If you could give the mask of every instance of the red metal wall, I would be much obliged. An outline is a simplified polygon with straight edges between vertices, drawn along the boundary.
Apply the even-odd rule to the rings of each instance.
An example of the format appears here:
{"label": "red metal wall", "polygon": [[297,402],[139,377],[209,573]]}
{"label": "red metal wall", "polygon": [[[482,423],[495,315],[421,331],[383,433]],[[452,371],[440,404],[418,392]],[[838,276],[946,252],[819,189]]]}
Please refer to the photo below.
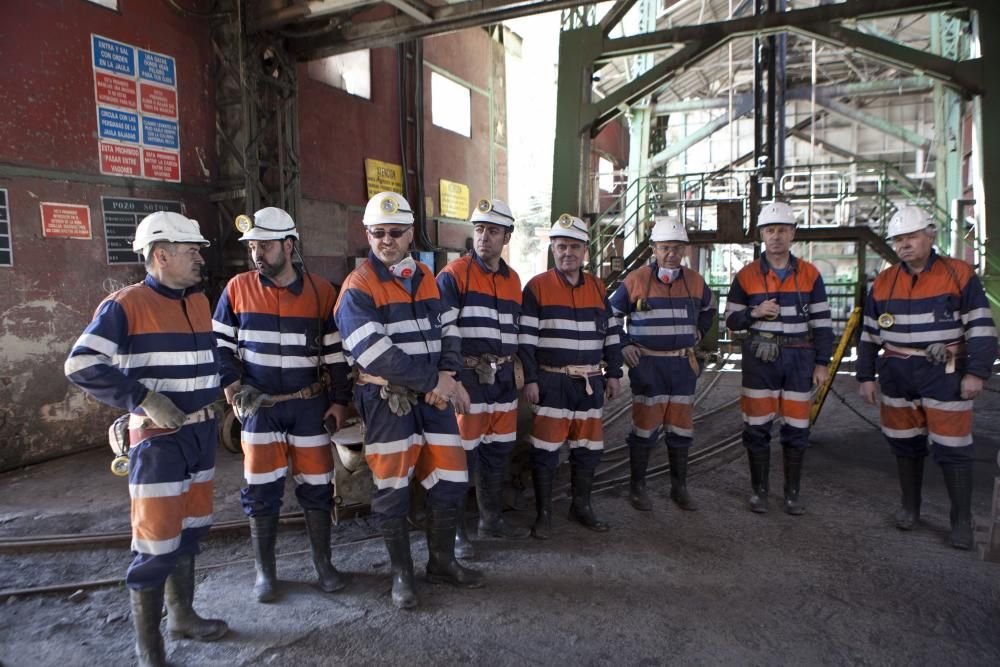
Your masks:
{"label": "red metal wall", "polygon": [[[212,237],[216,213],[207,200],[215,151],[209,32],[207,22],[179,17],[166,3],[122,0],[117,13],[83,1],[38,1],[20,3],[5,16],[0,44],[0,88],[3,92],[4,112],[0,117],[0,188],[7,189],[9,195],[14,267],[0,267],[0,444],[0,470],[102,442],[114,411],[96,405],[63,380],[62,364],[71,345],[109,289],[140,280],[144,272],[137,266],[107,266],[100,196],[182,200],[189,215],[212,224],[202,225]],[[178,186],[138,180],[132,185],[100,175],[91,53],[91,33],[175,57],[177,72],[182,184]],[[88,240],[43,238],[39,202],[67,203],[90,206],[92,238]]]}

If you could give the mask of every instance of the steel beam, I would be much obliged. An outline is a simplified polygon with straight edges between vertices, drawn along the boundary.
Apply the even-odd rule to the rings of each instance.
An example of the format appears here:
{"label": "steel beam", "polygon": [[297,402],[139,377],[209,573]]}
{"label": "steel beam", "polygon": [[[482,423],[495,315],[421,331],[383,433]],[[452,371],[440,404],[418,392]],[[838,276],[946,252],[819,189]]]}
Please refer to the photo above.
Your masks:
{"label": "steel beam", "polygon": [[601,20],[599,24],[602,30],[602,35],[608,36],[615,26],[617,26],[628,12],[635,4],[637,0],[616,0],[615,4],[611,7]]}
{"label": "steel beam", "polygon": [[938,80],[949,86],[961,89],[970,94],[982,94],[984,90],[981,63],[978,59],[958,61],[902,45],[891,41],[834,24],[816,24],[798,27],[795,32],[824,41],[853,48],[866,55],[877,60],[905,70],[918,71]]}
{"label": "steel beam", "polygon": [[648,163],[648,171],[658,168],[684,151],[702,141],[735,120],[745,115],[753,110],[752,96],[744,96],[749,99],[743,99],[738,103],[734,103],[733,118],[727,112],[707,123],[694,132],[671,144],[651,158]]}
{"label": "steel beam", "polygon": [[[933,83],[931,79],[924,77],[908,77],[903,79],[860,82],[815,87],[816,96],[837,97],[854,97],[879,96],[889,93],[899,93],[924,92],[932,89]],[[658,115],[721,108],[728,108],[729,101],[727,97],[717,97],[658,103],[653,108],[654,114]],[[807,85],[785,91],[786,100],[808,100],[813,89]],[[734,97],[734,103],[751,95],[747,93]]]}
{"label": "steel beam", "polygon": [[678,26],[655,32],[615,39],[605,38],[601,61],[648,51],[660,50],[672,44],[711,39],[759,36],[847,19],[864,19],[962,9],[974,4],[973,0],[960,1],[942,0],[880,0],[876,3],[869,0],[847,0],[837,3],[779,13],[768,13],[697,25]]}
{"label": "steel beam", "polygon": [[586,181],[589,175],[590,144],[591,136],[585,129],[588,121],[584,117],[591,105],[592,75],[592,63],[600,48],[602,34],[599,25],[561,32],[559,47],[556,129],[554,145],[551,212],[555,216],[567,211],[577,215],[585,210]]}
{"label": "steel beam", "polygon": [[857,109],[833,99],[817,96],[817,103],[830,111],[846,117],[901,140],[918,148],[925,149],[930,148],[931,140],[918,133],[899,126],[871,113]]}
{"label": "steel beam", "polygon": [[716,42],[692,42],[687,44],[660,63],[654,66],[631,82],[622,86],[591,107],[580,129],[590,128],[591,135],[595,136],[605,126],[621,114],[622,110],[662,86],[683,71],[683,66],[700,59],[721,45]]}
{"label": "steel beam", "polygon": [[[977,128],[980,134],[980,146],[982,161],[982,203],[977,201],[976,210],[982,214],[986,238],[980,239],[985,245],[985,269],[983,281],[992,306],[995,320],[1000,322],[1000,254],[989,246],[1000,239],[1000,210],[992,186],[1000,181],[1000,97],[986,94],[979,97],[980,121]],[[978,13],[978,38],[985,72],[1000,72],[1000,43],[992,39],[992,35],[1000,34],[1000,7],[995,3],[984,4]]]}
{"label": "steel beam", "polygon": [[494,24],[511,19],[591,4],[577,0],[467,0],[462,2],[434,7],[429,12],[432,22],[424,24],[410,16],[402,15],[357,23],[348,20],[336,30],[324,34],[289,39],[289,50],[302,60],[310,60],[361,49],[391,46],[401,42],[464,29]]}
{"label": "steel beam", "polygon": [[433,22],[433,18],[424,12],[404,0],[385,0],[386,3],[394,7],[405,14],[416,19],[419,23],[426,24]]}

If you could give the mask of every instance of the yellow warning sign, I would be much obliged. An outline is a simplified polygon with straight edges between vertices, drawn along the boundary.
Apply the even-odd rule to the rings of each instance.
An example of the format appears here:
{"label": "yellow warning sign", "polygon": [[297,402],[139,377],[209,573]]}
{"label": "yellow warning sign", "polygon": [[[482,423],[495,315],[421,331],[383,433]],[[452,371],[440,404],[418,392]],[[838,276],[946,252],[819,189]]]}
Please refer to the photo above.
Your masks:
{"label": "yellow warning sign", "polygon": [[443,217],[455,218],[465,220],[468,216],[470,193],[469,188],[467,185],[442,179],[440,179],[440,210]]}
{"label": "yellow warning sign", "polygon": [[403,166],[372,159],[364,159],[367,187],[367,195],[369,199],[381,192],[392,191],[403,195]]}

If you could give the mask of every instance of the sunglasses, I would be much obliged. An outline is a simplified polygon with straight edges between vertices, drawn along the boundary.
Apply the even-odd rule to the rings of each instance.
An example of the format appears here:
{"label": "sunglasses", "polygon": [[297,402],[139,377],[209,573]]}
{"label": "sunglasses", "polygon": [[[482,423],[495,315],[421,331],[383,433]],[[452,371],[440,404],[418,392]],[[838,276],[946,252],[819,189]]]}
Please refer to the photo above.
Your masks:
{"label": "sunglasses", "polygon": [[366,230],[369,235],[377,239],[382,239],[387,235],[393,239],[399,239],[410,230],[400,230],[396,229],[392,230],[383,230]]}

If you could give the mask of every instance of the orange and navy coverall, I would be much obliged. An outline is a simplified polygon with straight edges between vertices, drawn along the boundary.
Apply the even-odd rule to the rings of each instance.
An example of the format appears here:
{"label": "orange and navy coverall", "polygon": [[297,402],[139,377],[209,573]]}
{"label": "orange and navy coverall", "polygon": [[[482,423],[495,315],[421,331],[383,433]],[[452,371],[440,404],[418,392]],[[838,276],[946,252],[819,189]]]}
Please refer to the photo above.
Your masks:
{"label": "orange and navy coverall", "polygon": [[[439,274],[437,280],[443,302],[448,310],[447,319],[454,322],[460,336],[463,359],[473,360],[484,355],[510,359],[517,351],[518,322],[521,310],[522,288],[518,274],[501,259],[498,271],[491,271],[475,253],[449,263]],[[463,363],[460,379],[471,397],[471,407],[467,414],[457,416],[462,445],[466,449],[470,479],[478,463],[488,472],[502,472],[516,440],[517,420],[517,391],[514,380],[513,364],[509,359],[497,366],[495,384],[480,384],[476,370],[468,363]]]}
{"label": "orange and navy coverall", "polygon": [[[989,304],[982,285],[971,266],[964,261],[940,256],[933,252],[924,270],[915,274],[903,263],[885,270],[874,281],[865,305],[863,329],[859,346],[857,380],[862,381],[879,381],[881,392],[881,420],[883,432],[896,456],[913,458],[926,456],[928,439],[936,462],[948,464],[969,462],[972,457],[972,400],[962,400],[960,386],[962,376],[967,373],[987,380],[997,353],[997,336]],[[944,364],[932,364],[923,356],[890,349],[896,347],[923,350],[933,342],[949,345],[956,356],[953,372]],[[885,313],[891,314],[894,321],[887,329],[879,326],[878,317]]]}
{"label": "orange and navy coverall", "polygon": [[[170,289],[148,274],[144,281],[113,293],[99,305],[92,321],[76,341],[64,366],[67,378],[103,403],[129,411],[133,415],[130,427],[129,473],[133,558],[126,575],[126,585],[132,589],[162,587],[180,555],[199,553],[199,539],[206,534],[212,522],[214,465],[218,432],[214,412],[207,408],[220,397],[219,361],[214,339],[208,300],[198,288]],[[162,394],[188,415],[188,422],[179,429],[140,428],[144,412],[139,406],[151,390]]]}
{"label": "orange and navy coverall", "polygon": [[[778,415],[783,419],[780,436],[783,447],[804,448],[808,445],[813,370],[816,365],[828,365],[831,359],[833,338],[831,314],[822,277],[814,265],[791,255],[784,279],[771,267],[764,252],[760,258],[738,271],[729,292],[726,310],[728,328],[734,331],[749,331],[750,337],[742,343],[742,381],[741,408],[744,422],[743,443],[748,450],[759,451],[769,449],[771,424]],[[756,358],[752,350],[752,342],[761,336],[780,345],[780,353],[775,361],[766,363]],[[780,309],[780,315],[773,321],[752,318],[751,309],[769,299],[776,299]]]}
{"label": "orange and navy coverall", "polygon": [[[665,284],[658,276],[658,266],[654,263],[628,274],[609,300],[616,318],[627,318],[627,331],[623,336],[622,346],[637,345],[647,350],[664,352],[694,348],[711,327],[716,308],[714,295],[698,272],[683,266],[675,279]],[[693,401],[697,378],[688,356],[666,356],[644,355],[638,366],[629,369],[630,386],[633,396],[632,412],[633,426],[627,440],[630,447],[654,447],[662,431],[666,429],[666,443],[669,448],[686,448],[691,446],[693,433]]]}
{"label": "orange and navy coverall", "polygon": [[[603,445],[603,414],[605,379],[622,377],[621,327],[612,314],[604,285],[583,270],[576,285],[570,284],[558,269],[551,269],[529,281],[524,290],[519,335],[519,355],[523,364],[526,384],[536,382],[539,386],[539,403],[532,407],[534,414],[531,439],[533,466],[555,469],[558,464],[560,446],[568,440],[571,464],[594,470],[600,462]],[[605,363],[604,373],[585,379],[543,369],[542,365],[559,368],[571,365],[597,366]]]}
{"label": "orange and navy coverall", "polygon": [[341,348],[341,338],[332,315],[337,292],[325,278],[297,270],[296,280],[282,288],[258,271],[243,272],[230,280],[216,307],[213,324],[221,356],[223,387],[238,380],[272,396],[298,392],[319,381],[319,367],[328,371],[331,385],[310,398],[299,398],[262,406],[243,422],[241,431],[246,487],[240,492],[243,508],[248,517],[279,514],[290,459],[297,500],[304,510],[330,511],[332,504],[333,457],[329,437],[322,420],[331,400],[346,406],[351,396],[347,364]]}
{"label": "orange and navy coverall", "polygon": [[389,384],[412,391],[417,397],[410,413],[403,416],[393,414],[386,399],[381,398],[382,387],[372,383],[357,384],[354,402],[365,424],[365,453],[377,489],[372,499],[372,512],[377,524],[407,515],[409,508],[409,479],[411,475],[427,490],[426,503],[434,509],[453,508],[468,488],[467,463],[452,405],[439,409],[427,403],[423,396],[437,385],[439,371],[458,372],[461,368],[461,343],[453,317],[442,301],[433,274],[427,266],[418,262],[415,274],[406,282],[395,277],[371,251],[368,260],[347,277],[336,305],[335,316],[339,329],[345,333],[344,349],[351,364],[367,374],[386,380]]}

